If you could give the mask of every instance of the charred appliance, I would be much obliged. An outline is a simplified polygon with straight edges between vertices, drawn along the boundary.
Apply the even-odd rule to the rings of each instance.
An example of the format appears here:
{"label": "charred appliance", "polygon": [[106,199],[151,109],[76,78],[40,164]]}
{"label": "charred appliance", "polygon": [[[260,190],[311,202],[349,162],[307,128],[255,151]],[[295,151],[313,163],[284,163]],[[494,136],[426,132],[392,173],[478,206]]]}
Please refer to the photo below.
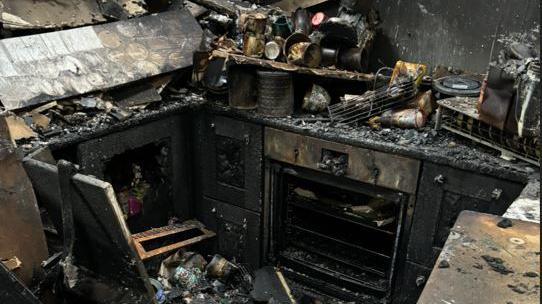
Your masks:
{"label": "charred appliance", "polygon": [[[268,212],[266,218],[269,224],[267,251],[270,261],[285,268],[285,276],[324,298],[330,296],[341,300],[368,303],[390,303],[396,270],[402,257],[399,249],[405,240],[403,230],[410,224],[409,211],[411,207],[409,192],[414,191],[419,167],[418,162],[405,159],[398,159],[394,156],[266,128],[266,155],[268,159],[266,170],[267,200]],[[397,164],[394,181],[390,180],[391,174],[384,164],[389,162]],[[414,186],[409,184],[409,180],[414,181]]]}

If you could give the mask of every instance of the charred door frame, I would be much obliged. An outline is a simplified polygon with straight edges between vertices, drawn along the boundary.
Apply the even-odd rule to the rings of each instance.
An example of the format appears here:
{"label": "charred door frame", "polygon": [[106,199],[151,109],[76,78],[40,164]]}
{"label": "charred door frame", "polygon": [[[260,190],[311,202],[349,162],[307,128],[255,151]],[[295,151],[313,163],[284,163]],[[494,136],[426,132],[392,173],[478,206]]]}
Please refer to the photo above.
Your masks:
{"label": "charred door frame", "polygon": [[321,182],[335,187],[360,193],[376,194],[377,193],[381,194],[385,193],[389,198],[395,198],[396,202],[400,203],[398,226],[394,242],[394,247],[388,280],[388,290],[385,297],[388,303],[391,302],[391,296],[395,289],[395,282],[399,281],[396,277],[403,265],[405,260],[408,241],[414,206],[415,195],[411,195],[397,190],[392,190],[366,183],[339,177],[309,169],[303,168],[274,160],[266,159],[265,164],[264,187],[264,213],[262,216],[263,227],[262,246],[263,255],[267,263],[275,263],[275,258],[277,253],[276,242],[278,241],[276,236],[280,234],[280,227],[277,227],[278,219],[280,212],[277,208],[284,196],[285,192],[285,184],[284,175],[288,174],[301,177],[309,180]]}

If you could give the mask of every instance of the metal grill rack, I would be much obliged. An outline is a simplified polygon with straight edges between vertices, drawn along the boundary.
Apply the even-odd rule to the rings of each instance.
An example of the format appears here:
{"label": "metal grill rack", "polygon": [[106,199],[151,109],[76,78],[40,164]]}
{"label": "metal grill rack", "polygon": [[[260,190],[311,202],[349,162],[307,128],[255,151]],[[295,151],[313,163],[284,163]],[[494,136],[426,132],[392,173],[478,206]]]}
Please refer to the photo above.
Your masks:
{"label": "metal grill rack", "polygon": [[342,102],[328,106],[329,116],[332,122],[350,124],[365,120],[373,116],[378,115],[389,109],[398,106],[411,99],[416,95],[417,89],[413,81],[407,81],[391,86],[386,86],[379,88],[374,91],[348,99],[342,98]]}
{"label": "metal grill rack", "polygon": [[535,165],[540,166],[541,143],[538,138],[520,138],[519,136],[505,132],[479,120],[476,106],[477,98],[450,98],[437,101],[439,107],[437,111],[436,129],[442,128],[459,135],[470,139],[474,141],[500,151],[503,155],[517,158]]}

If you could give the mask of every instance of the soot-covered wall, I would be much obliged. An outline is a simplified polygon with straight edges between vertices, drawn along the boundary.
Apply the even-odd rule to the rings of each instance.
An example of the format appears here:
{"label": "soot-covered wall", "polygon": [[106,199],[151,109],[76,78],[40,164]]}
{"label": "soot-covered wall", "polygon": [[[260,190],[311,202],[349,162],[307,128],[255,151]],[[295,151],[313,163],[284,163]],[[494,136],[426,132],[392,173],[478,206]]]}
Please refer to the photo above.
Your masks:
{"label": "soot-covered wall", "polygon": [[384,65],[392,67],[397,59],[409,61],[426,63],[433,67],[440,64],[474,72],[485,72],[488,63],[493,39],[497,27],[497,35],[504,35],[515,32],[530,32],[539,37],[539,32],[535,29],[539,28],[540,20],[540,0],[379,0],[375,0],[375,7],[379,13],[381,21],[371,57],[371,69],[374,70]]}

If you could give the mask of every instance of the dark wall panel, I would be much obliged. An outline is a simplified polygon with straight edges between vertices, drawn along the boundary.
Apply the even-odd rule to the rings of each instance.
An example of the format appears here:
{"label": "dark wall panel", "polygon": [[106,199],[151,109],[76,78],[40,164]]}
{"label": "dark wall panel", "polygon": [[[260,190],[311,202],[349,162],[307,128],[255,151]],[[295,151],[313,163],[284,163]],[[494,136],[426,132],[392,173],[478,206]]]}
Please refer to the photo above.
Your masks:
{"label": "dark wall panel", "polygon": [[[381,21],[379,32],[376,39],[371,60],[371,68],[375,69],[384,65],[393,66],[396,60],[400,59],[408,61],[428,63],[432,67],[440,64],[475,72],[481,72],[485,71],[489,58],[493,36],[497,27],[499,35],[515,32],[530,32],[540,24],[540,0],[416,0],[376,0],[375,7],[379,12]],[[539,32],[534,33],[538,38]]]}

